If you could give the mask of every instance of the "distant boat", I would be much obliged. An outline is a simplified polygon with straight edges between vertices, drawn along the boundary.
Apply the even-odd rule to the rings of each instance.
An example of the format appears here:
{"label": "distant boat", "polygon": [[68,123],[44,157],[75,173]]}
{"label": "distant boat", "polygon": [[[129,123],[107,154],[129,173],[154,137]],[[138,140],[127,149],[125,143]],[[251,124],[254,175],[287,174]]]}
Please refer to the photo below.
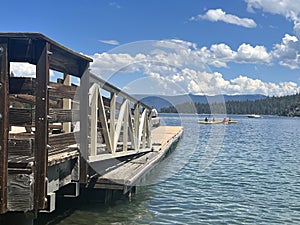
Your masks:
{"label": "distant boat", "polygon": [[223,122],[222,120],[223,124],[236,124],[239,122],[235,120],[233,120],[230,118],[224,118]]}
{"label": "distant boat", "polygon": [[248,114],[248,118],[261,118],[261,115],[254,114],[250,114],[249,116]]}
{"label": "distant boat", "polygon": [[221,124],[224,122],[222,121],[198,121],[199,124]]}
{"label": "distant boat", "polygon": [[229,120],[224,123],[233,124],[237,124],[239,122],[237,121]]}

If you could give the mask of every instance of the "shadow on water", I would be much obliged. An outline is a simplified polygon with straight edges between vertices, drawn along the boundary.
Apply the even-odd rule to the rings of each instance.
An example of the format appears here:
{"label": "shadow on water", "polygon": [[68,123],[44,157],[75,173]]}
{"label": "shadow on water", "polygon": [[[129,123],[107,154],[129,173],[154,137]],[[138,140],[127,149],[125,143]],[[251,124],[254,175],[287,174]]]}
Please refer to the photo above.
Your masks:
{"label": "shadow on water", "polygon": [[[129,202],[128,198],[120,192],[114,192],[113,200],[109,203],[105,203],[105,195],[106,191],[100,189],[94,190],[96,189],[82,189],[80,196],[75,198],[57,197],[56,202],[56,210],[52,213],[39,213],[38,218],[34,221],[34,225],[46,225],[69,224],[86,224],[88,221],[88,216],[82,219],[87,222],[80,222],[80,219],[78,217],[77,222],[72,221],[72,215],[77,214],[80,212],[84,214],[99,213],[103,213],[113,207],[121,203],[125,204]],[[89,224],[95,224],[94,222]]]}

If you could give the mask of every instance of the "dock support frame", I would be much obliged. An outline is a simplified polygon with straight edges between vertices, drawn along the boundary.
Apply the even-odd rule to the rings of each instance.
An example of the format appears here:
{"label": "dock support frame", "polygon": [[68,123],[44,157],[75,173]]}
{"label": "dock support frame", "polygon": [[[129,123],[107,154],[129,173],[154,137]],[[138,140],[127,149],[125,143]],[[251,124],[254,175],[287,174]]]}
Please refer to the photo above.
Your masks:
{"label": "dock support frame", "polygon": [[9,120],[8,116],[9,100],[9,71],[8,52],[8,48],[7,43],[2,43],[1,41],[0,46],[0,94],[1,98],[0,103],[0,214],[7,212],[7,187],[8,165],[8,146]]}
{"label": "dock support frame", "polygon": [[36,71],[36,112],[35,119],[36,123],[35,142],[35,150],[34,154],[35,158],[35,170],[34,177],[35,175],[34,192],[34,209],[38,210],[46,208],[46,196],[47,198],[46,182],[48,159],[48,152],[47,148],[48,140],[48,126],[49,102],[48,86],[49,80],[49,60],[48,53],[50,49],[50,45],[46,42],[42,42],[39,47],[40,52],[40,56],[37,60]]}

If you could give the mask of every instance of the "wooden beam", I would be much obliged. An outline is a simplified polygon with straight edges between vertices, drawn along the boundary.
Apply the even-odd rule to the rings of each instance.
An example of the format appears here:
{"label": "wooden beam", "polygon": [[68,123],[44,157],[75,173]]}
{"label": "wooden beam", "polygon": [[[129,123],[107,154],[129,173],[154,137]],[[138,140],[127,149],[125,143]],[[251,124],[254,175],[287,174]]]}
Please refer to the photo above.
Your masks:
{"label": "wooden beam", "polygon": [[[23,94],[34,95],[34,94],[36,90],[36,78],[26,77],[10,77],[10,94]],[[74,96],[76,92],[78,86],[61,84],[53,82],[49,82],[49,87],[48,85],[49,90],[49,94],[51,97],[62,98],[74,99]]]}
{"label": "wooden beam", "polygon": [[31,109],[10,108],[9,111],[9,117],[10,115],[9,124],[12,126],[20,126],[24,125],[31,124],[34,122],[34,118],[35,112]]}
{"label": "wooden beam", "polygon": [[73,51],[43,35],[39,33],[19,33],[1,33],[0,38],[5,38],[9,39],[10,47],[10,62],[29,62],[33,64],[36,64],[38,60],[37,56],[39,53],[36,47],[40,43],[47,43],[51,44],[50,49],[51,53],[49,61],[49,67],[54,70],[64,73],[66,73],[80,77],[82,76],[89,63],[92,59]]}
{"label": "wooden beam", "polygon": [[[63,98],[63,109],[71,110],[71,99]],[[71,84],[71,76],[66,74],[64,74],[64,79],[63,84],[67,86],[70,86]],[[71,124],[70,122],[64,122],[63,124],[63,128],[64,132],[71,132]]]}
{"label": "wooden beam", "polygon": [[10,82],[9,93],[12,94],[23,94],[34,95],[35,91],[35,78],[27,77],[10,77],[9,82]]}
{"label": "wooden beam", "polygon": [[88,138],[89,134],[88,127],[89,122],[88,118],[89,112],[89,98],[88,94],[89,90],[89,75],[87,69],[86,71],[82,77],[81,76],[79,93],[80,101],[80,151],[82,158],[81,156],[80,163],[80,183],[86,184],[88,180],[88,165],[86,160],[88,159],[88,144],[89,146]]}
{"label": "wooden beam", "polygon": [[52,135],[49,136],[49,140],[50,152],[52,149],[59,148],[65,148],[71,145],[76,144],[75,134],[76,135],[77,135],[76,131],[75,133],[70,132],[72,133],[64,133]]}
{"label": "wooden beam", "polygon": [[79,110],[63,109],[50,109],[49,112],[49,122],[52,123],[58,123],[62,122],[62,123],[66,122],[79,121]]}
{"label": "wooden beam", "polygon": [[77,87],[75,86],[71,86],[63,84],[59,84],[52,82],[51,82],[49,87],[49,94],[51,97],[62,98],[70,99],[74,99],[76,93]]}
{"label": "wooden beam", "polygon": [[[11,103],[13,101],[21,103],[25,103],[29,104],[34,105],[36,104],[35,100],[36,100],[35,96],[26,94],[12,94],[14,95],[10,95],[10,99]],[[49,107],[52,108],[58,108],[58,106],[59,106],[57,101],[49,100]]]}
{"label": "wooden beam", "polygon": [[34,139],[30,138],[24,138],[20,139],[14,138],[13,139],[9,139],[8,143],[9,155],[11,156],[15,155],[24,156],[32,156],[33,154]]}
{"label": "wooden beam", "polygon": [[[31,135],[27,135],[23,133],[24,134],[18,134],[16,135],[14,134],[9,138],[8,143],[9,154],[11,155],[15,155],[32,156],[33,150],[34,152],[35,141],[33,137],[35,136]],[[49,152],[50,152],[56,149],[64,149],[71,145],[77,144],[76,143],[75,135],[77,135],[76,131],[75,133],[65,133],[50,135],[48,140],[49,146]]]}
{"label": "wooden beam", "polygon": [[[34,126],[35,120],[35,111],[34,109],[14,108],[10,108],[9,111],[10,118],[9,123],[12,126],[21,126],[30,125],[30,124]],[[51,123],[59,123],[77,121],[79,120],[79,114],[78,110],[50,109],[49,111],[48,122]]]}
{"label": "wooden beam", "polygon": [[35,122],[36,126],[35,139],[35,150],[34,154],[35,158],[35,170],[34,174],[35,178],[34,189],[34,209],[38,210],[40,209],[44,209],[46,206],[45,200],[47,195],[46,186],[46,181],[48,158],[48,153],[47,149],[48,139],[48,121],[47,117],[49,112],[48,104],[49,96],[48,90],[49,74],[49,60],[48,53],[50,49],[50,45],[46,42],[42,42],[39,46],[41,53],[37,61],[36,70],[36,107]]}
{"label": "wooden beam", "polygon": [[0,46],[0,99],[1,97],[0,106],[0,214],[7,212],[7,183],[8,169],[7,171],[8,165],[8,146],[9,120],[8,116],[9,116],[8,112],[9,104],[9,69],[8,54],[7,43],[1,43]]}

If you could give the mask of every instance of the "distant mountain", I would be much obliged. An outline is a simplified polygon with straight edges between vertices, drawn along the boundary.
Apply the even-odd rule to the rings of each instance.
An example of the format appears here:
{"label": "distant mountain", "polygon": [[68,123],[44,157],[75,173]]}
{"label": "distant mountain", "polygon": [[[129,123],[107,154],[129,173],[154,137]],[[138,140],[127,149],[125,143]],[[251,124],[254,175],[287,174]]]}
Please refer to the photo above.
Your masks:
{"label": "distant mountain", "polygon": [[146,104],[150,106],[154,106],[157,110],[159,110],[164,107],[174,106],[180,104],[187,102],[202,103],[209,103],[226,101],[253,101],[267,98],[267,96],[258,94],[248,95],[225,95],[207,96],[201,95],[185,94],[187,95],[167,96],[159,95],[155,96],[143,95],[134,95],[135,97],[136,98],[140,100]]}

